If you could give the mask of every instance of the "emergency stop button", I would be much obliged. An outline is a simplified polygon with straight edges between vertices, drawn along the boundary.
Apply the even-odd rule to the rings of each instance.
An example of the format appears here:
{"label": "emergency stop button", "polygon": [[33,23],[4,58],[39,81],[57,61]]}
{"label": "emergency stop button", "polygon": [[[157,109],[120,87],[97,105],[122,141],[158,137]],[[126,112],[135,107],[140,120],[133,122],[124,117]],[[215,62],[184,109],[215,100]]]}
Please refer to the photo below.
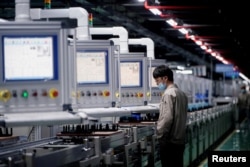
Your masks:
{"label": "emergency stop button", "polygon": [[11,94],[9,90],[0,90],[0,100],[5,101],[3,102],[7,102],[11,97]]}
{"label": "emergency stop button", "polygon": [[141,98],[142,96],[143,98],[143,93],[139,92],[138,91],[137,97]]}
{"label": "emergency stop button", "polygon": [[103,96],[108,97],[106,96],[110,96],[110,92],[108,90],[104,90],[103,92]]}
{"label": "emergency stop button", "polygon": [[54,88],[51,88],[49,91],[49,97],[55,99],[53,98],[57,98],[59,94],[58,90]]}

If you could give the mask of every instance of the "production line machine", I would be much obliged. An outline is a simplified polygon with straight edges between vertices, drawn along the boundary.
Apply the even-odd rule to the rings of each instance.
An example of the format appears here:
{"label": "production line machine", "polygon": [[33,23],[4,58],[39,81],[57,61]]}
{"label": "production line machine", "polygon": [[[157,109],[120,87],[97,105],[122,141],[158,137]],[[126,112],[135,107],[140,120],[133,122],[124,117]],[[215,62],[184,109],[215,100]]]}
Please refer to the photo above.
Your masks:
{"label": "production line machine", "polygon": [[[121,53],[119,47],[115,45],[109,40],[79,40],[75,38],[68,40],[68,30],[62,27],[62,22],[57,22],[31,21],[27,22],[8,22],[0,24],[0,49],[2,50],[0,60],[0,123],[1,127],[0,158],[0,166],[14,166],[41,167],[46,166],[57,167],[112,166],[123,166],[127,167],[134,166],[160,166],[159,149],[155,129],[159,108],[159,103],[162,93],[157,87],[152,77],[152,73],[155,67],[166,63],[160,60],[151,60],[147,58],[145,53]],[[188,139],[185,151],[185,165],[189,164],[211,145],[210,140],[205,140],[205,135],[210,134],[205,130],[211,121],[218,123],[219,115],[227,115],[222,119],[226,122],[231,114],[227,111],[219,112],[223,108],[204,110],[196,105],[190,105],[189,118],[187,124]],[[204,88],[201,81],[196,89],[190,86],[196,81],[189,79],[193,77],[177,75],[181,86],[185,91],[185,84],[189,84],[186,92],[190,92],[190,99],[201,103],[209,98],[195,98],[197,93],[210,95],[210,82]],[[30,128],[30,134],[35,133],[36,137],[32,140],[23,139],[16,135],[15,128],[24,126]],[[215,142],[230,126],[226,127],[214,137]],[[49,135],[41,136],[42,130],[51,130]],[[185,83],[181,82],[184,77]]]}
{"label": "production line machine", "polygon": [[[62,131],[55,137],[47,139],[43,139],[31,142],[24,142],[5,146],[1,148],[0,155],[0,164],[7,166],[25,166],[30,167],[49,166],[53,167],[58,166],[72,166],[76,167],[93,166],[103,166],[115,164],[122,164],[124,159],[119,158],[126,156],[121,154],[125,151],[116,153],[120,149],[124,150],[122,147],[128,143],[129,139],[128,135],[124,131],[118,130],[116,125],[112,126],[109,130],[105,124],[103,128],[101,128],[102,124],[93,125],[89,128],[88,125],[78,125],[74,127],[74,125],[64,125]],[[93,126],[97,126],[94,129]],[[115,151],[114,153],[113,148]]]}
{"label": "production line machine", "polygon": [[147,78],[147,100],[149,104],[150,105],[154,105],[158,106],[159,102],[160,102],[161,98],[163,92],[160,90],[159,89],[156,83],[154,78],[153,77],[153,72],[156,67],[160,65],[165,65],[167,66],[166,62],[164,60],[156,59],[152,59],[154,60],[149,59],[148,61],[147,70],[148,77]]}
{"label": "production line machine", "polygon": [[67,83],[66,81],[68,77],[66,69],[67,69],[66,63],[67,43],[67,33],[61,26],[61,22],[7,22],[5,23],[1,23],[0,28],[1,47],[0,60],[1,67],[0,70],[0,107],[1,121],[1,125],[7,127],[33,125],[51,125],[63,123],[80,123],[82,119],[67,112],[69,103],[68,98]]}
{"label": "production line machine", "polygon": [[[53,136],[48,139],[40,139],[44,137],[39,135],[32,141],[25,141],[19,144],[20,139],[16,136],[12,136],[12,127],[27,126],[38,129],[37,134],[41,133],[42,126],[50,126],[70,124],[85,127],[87,123],[94,124],[90,120],[92,116],[95,122],[96,118],[105,117],[110,117],[127,115],[138,119],[138,114],[145,110],[141,105],[145,106],[146,112],[150,112],[158,108],[146,106],[147,102],[145,100],[146,89],[143,83],[146,83],[145,66],[146,68],[146,59],[143,54],[133,57],[137,53],[114,57],[112,55],[114,46],[108,41],[77,41],[77,45],[74,46],[71,41],[67,52],[67,34],[62,28],[60,22],[53,22],[45,23],[41,22],[18,23],[15,22],[2,25],[6,36],[2,37],[3,41],[1,45],[3,51],[1,62],[3,69],[1,69],[1,101],[3,108],[1,108],[1,126],[6,127],[4,137],[8,137],[8,140],[1,138],[4,147],[1,151],[1,164],[36,166],[40,164],[48,166],[60,166],[75,163],[82,165],[91,164],[99,164],[101,160],[109,164],[116,163],[122,165],[130,166],[134,163],[141,163],[141,150],[145,151],[149,147],[142,144],[145,140],[141,135],[151,138],[154,134],[154,126],[143,124],[137,129],[135,125],[129,126],[119,125],[119,132],[107,133],[103,129],[98,133],[92,134],[85,130],[81,129],[84,134],[80,139],[76,140],[74,135],[66,133],[64,127],[59,126],[58,129],[63,129],[61,134]],[[95,138],[101,138],[109,142],[108,148],[113,149],[119,147],[123,147],[119,153],[120,148],[114,150],[118,155],[123,154],[118,162],[114,162],[114,154],[102,157],[99,153],[105,153],[106,149],[101,151]],[[53,161],[53,163],[45,162],[45,159],[51,159],[55,160],[57,156],[66,156],[71,151],[76,152],[77,156],[74,154],[64,161]],[[122,69],[122,73],[128,70],[133,77],[123,76],[120,81],[115,83],[113,74],[119,78]],[[125,134],[134,138],[127,140],[130,142],[118,142],[117,139],[126,139]],[[18,59],[19,63],[14,63],[17,55],[20,57],[20,53],[15,53],[16,50],[22,51],[22,57]],[[95,71],[85,71],[88,66],[94,67]],[[80,148],[84,149],[84,154],[77,154]],[[15,34],[16,27],[20,30],[20,33]],[[89,143],[87,148],[82,141]],[[43,29],[44,34],[38,33]],[[113,137],[116,144],[112,144]],[[116,69],[116,74],[111,72]],[[144,116],[140,115],[139,121]],[[130,134],[131,129],[136,129]],[[123,105],[117,108],[117,104]],[[25,152],[19,152],[20,148]],[[28,70],[33,67],[34,71]],[[94,79],[92,73],[96,74]],[[130,102],[136,103],[133,106]],[[112,67],[113,63],[117,67]],[[136,124],[141,124],[138,120]],[[145,165],[150,162],[145,161]],[[115,91],[111,88],[116,87]],[[65,52],[70,55],[64,55]],[[10,127],[10,133],[7,133]],[[10,30],[10,38],[8,36]],[[118,98],[122,96],[122,100]]]}
{"label": "production line machine", "polygon": [[[83,90],[93,87],[93,91],[97,91],[98,87],[102,87],[98,89],[103,89],[103,85],[111,85],[108,90],[110,90],[110,99],[108,104],[103,103],[96,107],[97,101],[102,102],[101,100],[96,98],[93,94],[85,97],[89,99],[88,103],[84,106],[84,101],[76,100],[77,104],[73,107],[75,112],[81,114],[86,114],[90,120],[94,120],[102,123],[106,122],[106,126],[112,123],[116,123],[119,130],[125,132],[129,137],[127,143],[123,144],[116,148],[111,148],[117,154],[104,157],[105,162],[109,162],[110,165],[123,166],[133,166],[137,163],[137,166],[145,166],[159,161],[159,157],[154,154],[156,149],[155,122],[151,120],[151,122],[147,122],[146,112],[152,112],[158,111],[156,107],[147,106],[147,102],[145,102],[146,94],[145,84],[147,79],[146,70],[147,64],[147,60],[144,53],[135,53],[119,54],[119,49],[115,56],[114,54],[115,49],[112,49],[113,52],[110,52],[109,56],[106,54],[106,61],[101,54],[102,62],[106,62],[101,64],[99,58],[98,65],[99,70],[94,71],[99,78],[98,82],[90,78],[85,82],[85,86]],[[93,40],[91,41],[78,41],[72,42],[70,52],[74,54],[74,48],[76,48],[76,56],[75,61],[72,61],[73,65],[69,65],[73,67],[75,62],[77,67],[76,72],[83,74],[82,66],[84,69],[84,64],[79,64],[82,58],[84,57],[89,59],[89,61],[100,55],[96,53],[104,45],[100,45],[100,40]],[[72,70],[73,76],[77,78],[72,80],[77,82],[76,91],[78,95],[77,98],[81,98],[81,83],[79,83],[79,74],[75,75]],[[110,78],[109,82],[100,83],[100,78]],[[110,41],[103,41],[101,42],[110,48]],[[95,135],[103,136],[107,132],[101,131]],[[109,61],[110,59],[112,65],[114,60],[114,66],[107,66]],[[101,67],[108,70],[100,70]],[[86,52],[86,50],[91,50],[92,52]],[[88,60],[86,65],[89,66]],[[91,68],[95,68],[93,64]],[[87,134],[90,138],[91,134]],[[109,156],[110,160],[106,160]],[[100,97],[100,94],[95,95]],[[111,47],[115,48],[112,44]],[[142,110],[144,113],[141,114]]]}
{"label": "production line machine", "polygon": [[[115,83],[116,87],[116,96],[118,104],[123,108],[131,111],[131,116],[124,116],[120,117],[119,126],[121,129],[126,128],[133,129],[134,139],[132,143],[125,146],[125,150],[130,149],[139,152],[139,156],[134,156],[138,158],[137,159],[136,166],[155,166],[159,165],[160,161],[159,156],[159,151],[158,144],[156,138],[156,123],[157,117],[155,116],[158,112],[158,108],[155,106],[150,106],[148,97],[152,95],[148,92],[149,74],[150,65],[148,57],[146,57],[145,53],[123,53],[116,56],[116,66],[117,70],[116,75],[118,79]],[[128,161],[126,162],[131,165],[136,162]],[[126,159],[129,160],[129,157],[126,156]]]}
{"label": "production line machine", "polygon": [[[149,119],[147,115],[159,112],[157,106],[148,105],[148,97],[151,95],[147,92],[148,74],[148,59],[144,53],[128,53],[126,54],[124,53],[116,56],[116,67],[117,71],[115,75],[118,79],[115,82],[115,91],[116,103],[122,108],[130,111],[131,114],[129,118],[139,121]],[[124,117],[119,118],[124,120]]]}
{"label": "production line machine", "polygon": [[[1,137],[0,166],[28,166],[32,167],[39,166],[86,166],[86,164],[99,166],[101,160],[103,160],[102,153],[107,153],[105,160],[106,165],[114,161],[108,158],[113,156],[113,152],[108,150],[119,146],[123,146],[127,143],[125,131],[118,131],[117,127],[113,128],[107,133],[100,129],[101,134],[94,134],[87,128],[88,122],[84,122],[86,115],[80,115],[72,112],[70,85],[69,81],[70,77],[68,69],[73,67],[68,62],[71,60],[68,55],[68,35],[66,29],[62,28],[62,22],[44,22],[40,21],[34,22],[30,21],[26,22],[8,22],[0,24],[1,33],[0,82],[0,113]],[[92,81],[98,82],[106,91],[101,92],[104,98],[102,106],[112,105],[112,94],[108,91],[112,88],[111,77],[106,75],[107,72],[112,65],[110,55],[112,51],[110,45],[94,52],[92,49],[89,53],[79,53],[83,55],[88,54],[93,55],[96,62],[94,71],[105,72],[105,75],[90,78],[92,73],[83,77],[79,77],[80,84],[72,88],[79,88],[87,82]],[[28,130],[30,134],[35,132],[36,137],[32,140],[28,137],[23,139],[12,131],[19,127],[23,127]],[[62,130],[61,134],[53,133],[47,138],[41,135],[42,129],[47,127],[54,128],[54,126],[59,126],[56,132]],[[66,124],[75,125],[80,125],[86,129],[76,129],[77,134],[72,134],[72,128],[64,128]],[[81,95],[86,94],[86,96],[100,96],[93,92],[95,88],[88,87],[91,93],[81,91]],[[89,58],[83,58],[78,61],[80,65]],[[94,106],[85,99],[87,107]],[[95,102],[101,99],[91,99]],[[85,64],[85,68],[90,67]],[[23,132],[19,132],[24,136]],[[91,126],[94,123],[90,122]],[[61,157],[68,157],[63,159]]]}
{"label": "production line machine", "polygon": [[52,110],[61,111],[63,107],[63,104],[68,103],[65,100],[67,96],[67,92],[64,91],[67,85],[64,85],[67,76],[63,75],[66,74],[65,59],[66,55],[64,55],[67,44],[66,41],[66,32],[61,27],[61,22],[52,22],[48,23],[44,22],[19,23],[13,22],[8,22],[4,23],[1,23],[0,27],[1,49],[1,57],[0,61],[1,65],[0,82],[0,112],[6,112],[39,111]]}
{"label": "production line machine", "polygon": [[145,68],[147,61],[146,56],[145,58],[145,53],[127,53],[129,54],[122,53],[124,54],[120,54],[116,55],[115,60],[115,78],[117,78],[115,81],[115,91],[116,103],[117,103],[121,106],[119,107],[134,106],[140,106],[147,105],[146,96],[146,90],[144,85],[146,82],[146,73]]}
{"label": "production line machine", "polygon": [[[141,136],[138,140],[137,136],[142,133],[143,135],[150,136],[154,135],[154,127],[149,126],[138,128],[134,126],[122,125],[119,123],[119,118],[125,116],[130,117],[132,112],[130,108],[126,108],[127,106],[142,105],[145,101],[144,95],[145,91],[142,79],[144,78],[143,69],[145,67],[146,61],[144,55],[142,54],[138,57],[136,52],[132,55],[127,54],[125,55],[118,54],[115,56],[115,51],[119,54],[119,49],[114,50],[115,46],[112,46],[112,42],[108,40],[104,41],[100,44],[101,40],[94,40],[90,41],[75,41],[72,45],[77,45],[68,50],[76,49],[76,57],[77,75],[71,75],[76,76],[77,86],[77,91],[80,96],[84,96],[81,92],[81,83],[86,83],[84,88],[91,89],[92,86],[96,95],[93,94],[85,96],[90,100],[85,102],[78,99],[75,112],[84,113],[93,119],[102,122],[107,122],[106,127],[113,122],[117,122],[117,128],[119,131],[126,132],[128,138],[127,143],[122,143],[116,148],[108,144],[110,150],[111,148],[116,155],[109,154],[102,157],[106,164],[120,166],[134,166],[136,163],[138,167],[144,164],[142,162],[141,152],[147,148],[140,148]],[[104,99],[110,100],[106,104],[104,103],[99,105],[97,104],[103,101],[94,96],[101,96],[96,91],[98,86],[105,90],[105,84],[108,85],[106,89],[109,91],[108,96],[103,96]],[[92,76],[97,76],[99,78],[86,78],[84,81],[80,82],[79,77],[88,75]],[[90,71],[83,71],[81,68],[87,67],[91,65],[91,69],[94,68],[94,74],[92,75]],[[94,135],[104,136],[106,132],[103,130]],[[103,44],[109,47],[111,51],[107,52],[106,49],[101,48]],[[105,51],[105,54],[100,56],[100,53],[97,53],[100,49]],[[98,62],[94,62],[94,66],[90,62],[88,62],[98,58]],[[90,61],[83,62],[84,58]],[[86,134],[90,137],[93,134]],[[74,54],[74,51],[70,52]],[[118,120],[115,120],[116,116]],[[124,74],[128,75],[123,76]]]}
{"label": "production line machine", "polygon": [[111,41],[107,40],[84,40],[80,41],[78,40],[76,41],[70,41],[69,46],[69,64],[70,82],[72,104],[74,109],[83,108],[96,108],[115,107],[113,88],[114,86],[114,78],[113,74],[114,64],[114,57],[115,47]]}
{"label": "production line machine", "polygon": [[[0,109],[1,141],[0,162],[1,166],[38,166],[43,163],[46,166],[58,166],[73,162],[80,157],[82,158],[84,153],[77,155],[79,151],[81,152],[82,146],[63,143],[63,147],[62,140],[55,137],[45,139],[41,139],[41,130],[47,126],[51,127],[64,124],[81,124],[83,118],[72,113],[68,112],[68,102],[67,67],[66,61],[67,55],[67,31],[61,27],[61,22],[40,22],[9,22],[1,23],[0,28],[0,50],[1,48],[0,57]],[[22,136],[16,135],[18,126],[30,130],[30,134],[35,132],[35,137],[31,141],[28,137],[22,140]],[[72,150],[76,155],[71,154],[72,157],[63,161],[57,161],[49,162],[48,159],[53,159],[58,156],[58,152],[63,155],[68,155]]]}

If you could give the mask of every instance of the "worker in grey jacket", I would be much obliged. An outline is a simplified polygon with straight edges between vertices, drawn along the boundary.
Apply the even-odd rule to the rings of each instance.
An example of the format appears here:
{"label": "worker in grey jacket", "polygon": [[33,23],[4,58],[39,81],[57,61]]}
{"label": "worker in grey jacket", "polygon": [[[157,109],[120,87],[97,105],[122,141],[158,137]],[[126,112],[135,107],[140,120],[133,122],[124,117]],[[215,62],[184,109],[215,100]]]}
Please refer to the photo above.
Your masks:
{"label": "worker in grey jacket", "polygon": [[182,91],[174,84],[173,71],[165,65],[162,65],[155,68],[153,72],[153,76],[160,90],[164,91],[160,103],[159,114],[159,118],[157,122],[157,133],[158,139],[160,146],[160,155],[161,159],[162,167],[183,167],[183,157],[185,146],[186,124],[188,105],[188,99],[185,93]]}
{"label": "worker in grey jacket", "polygon": [[246,116],[247,120],[246,127],[247,129],[250,128],[250,93],[248,92],[245,84],[242,85],[240,90],[241,90],[238,96],[237,106],[238,108],[238,114],[237,112],[238,116],[237,123],[238,125],[236,126],[240,126],[239,125],[245,118]]}

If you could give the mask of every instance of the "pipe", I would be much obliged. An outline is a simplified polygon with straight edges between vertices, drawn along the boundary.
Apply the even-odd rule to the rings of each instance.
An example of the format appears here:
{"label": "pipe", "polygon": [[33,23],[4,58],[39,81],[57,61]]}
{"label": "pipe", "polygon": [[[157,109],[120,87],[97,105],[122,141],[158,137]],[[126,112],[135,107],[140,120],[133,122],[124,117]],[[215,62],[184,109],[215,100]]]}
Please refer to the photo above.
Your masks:
{"label": "pipe", "polygon": [[8,22],[9,21],[1,18],[0,19],[0,23]]}
{"label": "pipe", "polygon": [[104,28],[100,27],[101,28],[97,27],[90,27],[90,34],[93,35],[102,35],[106,34],[117,35],[119,36],[120,49],[120,53],[127,53],[129,52],[128,47],[128,31],[123,27],[102,27]]}
{"label": "pipe", "polygon": [[150,38],[141,38],[137,39],[128,39],[128,43],[129,45],[132,44],[137,44],[146,45],[147,51],[147,57],[153,59],[155,59],[154,52],[154,41]]}
{"label": "pipe", "polygon": [[30,9],[31,17],[32,20],[40,19],[45,18],[73,18],[77,19],[76,38],[76,39],[81,40],[88,40],[90,39],[88,17],[88,13],[85,9],[78,7],[71,7],[73,8],[65,9],[42,9],[38,8],[34,9]]}
{"label": "pipe", "polygon": [[120,45],[119,40],[119,38],[110,38],[109,40],[113,41],[114,43],[114,45]]}
{"label": "pipe", "polygon": [[144,5],[145,8],[148,9],[161,9],[172,10],[170,9],[174,10],[178,10],[189,9],[197,9],[208,8],[208,6],[200,6],[200,5],[198,6],[194,5],[196,6],[192,6],[184,5],[186,6],[182,5],[184,6],[177,5],[173,6],[175,5],[164,5],[166,6],[162,5],[155,5],[157,4],[153,5],[149,5],[148,2],[148,0],[145,0]]}
{"label": "pipe", "polygon": [[[154,43],[152,39],[150,38],[139,38],[137,39],[128,39],[128,43],[129,45],[131,44],[135,44],[146,45],[147,51],[147,57],[153,59],[155,59],[154,52]],[[118,38],[111,38],[109,39],[113,41],[115,45],[120,45],[119,42]]]}
{"label": "pipe", "polygon": [[15,21],[18,21],[16,22],[21,21],[19,22],[24,21],[31,21],[30,14],[30,0],[15,0]]}

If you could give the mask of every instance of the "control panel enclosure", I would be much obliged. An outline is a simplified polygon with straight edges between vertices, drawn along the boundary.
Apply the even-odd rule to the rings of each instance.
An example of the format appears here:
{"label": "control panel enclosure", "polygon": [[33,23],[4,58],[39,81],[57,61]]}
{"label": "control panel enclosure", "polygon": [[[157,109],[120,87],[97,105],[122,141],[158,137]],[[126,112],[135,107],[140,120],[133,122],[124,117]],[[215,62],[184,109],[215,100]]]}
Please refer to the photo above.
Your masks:
{"label": "control panel enclosure", "polygon": [[148,59],[145,55],[145,53],[136,52],[134,53],[122,53],[118,55],[116,55],[115,60],[115,66],[116,64],[115,71],[115,99],[117,106],[125,107],[128,106],[140,106],[147,105],[146,96],[146,88],[147,76],[146,72],[147,64],[147,59]]}
{"label": "control panel enclosure", "polygon": [[114,93],[113,87],[114,83],[114,46],[112,41],[108,40],[92,40],[80,41],[76,40],[75,42],[70,42],[69,47],[69,60],[70,86],[70,99],[72,99],[72,105],[74,109],[81,108],[89,108],[110,107],[114,107]]}
{"label": "control panel enclosure", "polygon": [[67,53],[67,32],[61,28],[61,22],[21,22],[23,23],[15,22],[5,22],[0,24],[0,105],[0,112],[18,112],[23,111],[27,112],[48,111],[52,110],[55,111],[63,111],[63,104],[68,103],[66,99],[67,96],[65,90],[66,86],[65,82],[67,77],[64,65],[65,59],[64,53]]}

